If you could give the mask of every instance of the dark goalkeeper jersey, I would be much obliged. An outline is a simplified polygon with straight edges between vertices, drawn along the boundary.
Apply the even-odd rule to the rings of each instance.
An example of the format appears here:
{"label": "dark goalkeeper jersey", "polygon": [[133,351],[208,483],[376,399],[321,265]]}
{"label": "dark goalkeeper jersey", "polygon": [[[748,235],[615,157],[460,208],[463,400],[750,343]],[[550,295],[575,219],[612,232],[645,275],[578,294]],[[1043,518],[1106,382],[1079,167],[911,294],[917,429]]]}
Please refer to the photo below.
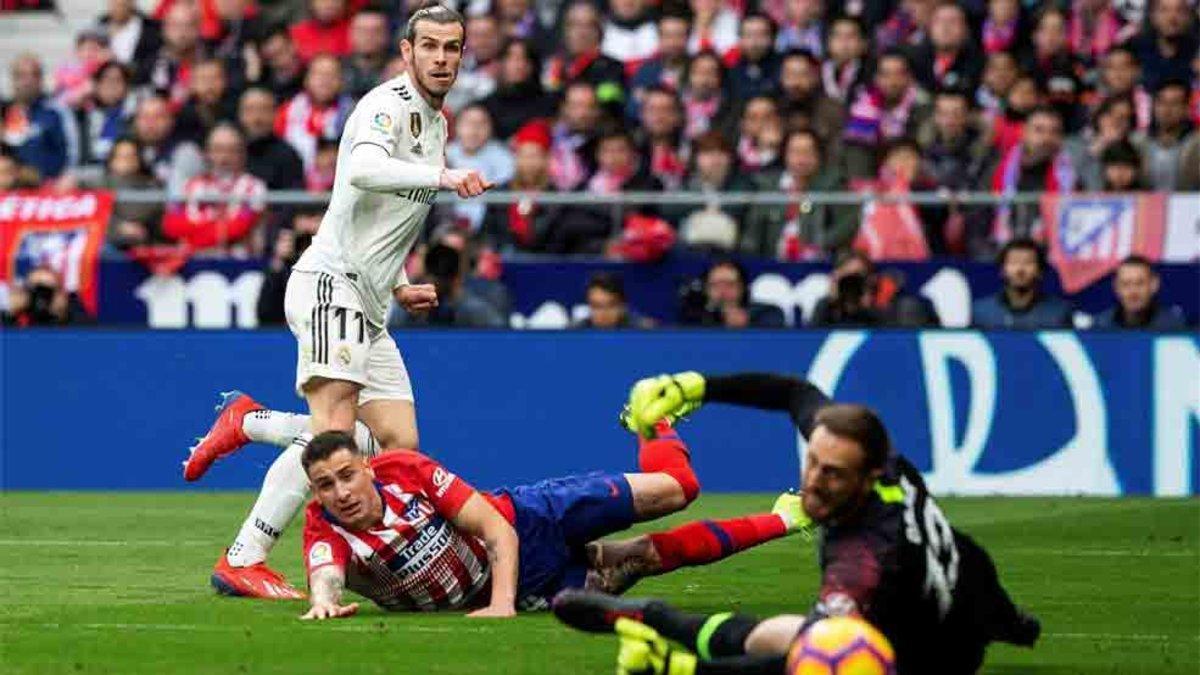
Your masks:
{"label": "dark goalkeeper jersey", "polygon": [[[867,504],[844,522],[831,524],[820,529],[819,557],[822,579],[817,602],[807,616],[809,623],[834,614],[860,613],[891,641],[901,673],[972,673],[979,667],[988,641],[1010,638],[1020,615],[997,580],[995,568],[987,553],[966,535],[953,529],[928,491],[918,470],[902,456],[893,453]],[[799,379],[764,374],[742,374],[726,376],[706,376],[706,401],[788,411],[805,439],[809,438],[818,409],[833,402],[816,387]]]}
{"label": "dark goalkeeper jersey", "polygon": [[886,635],[894,646],[902,672],[918,671],[909,663],[928,651],[945,657],[947,623],[954,611],[963,570],[956,535],[925,487],[918,473],[906,459],[896,456],[889,461],[890,483],[880,484],[851,522],[823,527],[820,532],[819,561],[823,578],[816,605],[809,614],[811,621],[829,615],[860,613]]}

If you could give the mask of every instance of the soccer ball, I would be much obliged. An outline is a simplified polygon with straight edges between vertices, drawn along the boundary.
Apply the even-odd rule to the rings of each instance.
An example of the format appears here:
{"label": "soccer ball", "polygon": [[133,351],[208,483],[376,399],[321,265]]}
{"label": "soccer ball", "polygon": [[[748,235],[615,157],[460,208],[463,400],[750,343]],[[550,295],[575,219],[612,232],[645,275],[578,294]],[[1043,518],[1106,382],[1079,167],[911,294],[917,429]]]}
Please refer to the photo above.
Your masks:
{"label": "soccer ball", "polygon": [[846,616],[827,618],[815,623],[797,638],[790,648],[787,661],[787,675],[895,675],[894,651],[888,640],[876,629],[867,622],[859,618]]}

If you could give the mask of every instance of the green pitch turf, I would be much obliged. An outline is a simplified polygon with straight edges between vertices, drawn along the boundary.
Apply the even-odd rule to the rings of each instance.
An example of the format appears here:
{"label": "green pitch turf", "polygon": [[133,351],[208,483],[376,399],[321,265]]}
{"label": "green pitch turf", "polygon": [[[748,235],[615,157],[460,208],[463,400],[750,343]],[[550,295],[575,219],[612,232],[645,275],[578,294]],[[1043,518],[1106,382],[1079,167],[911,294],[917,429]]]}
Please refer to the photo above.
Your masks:
{"label": "green pitch turf", "polygon": [[[216,597],[208,587],[209,569],[250,505],[250,494],[10,493],[0,495],[0,673],[331,672],[557,674],[611,673],[616,645],[611,637],[579,634],[563,628],[545,613],[500,622],[469,620],[458,615],[385,615],[372,607],[353,619],[315,624],[298,622],[303,603],[270,603]],[[1042,617],[1045,638],[1034,651],[995,645],[989,652],[985,673],[1196,673],[1200,658],[1200,500],[946,499],[942,505],[953,523],[977,537],[994,555],[1002,578],[1017,602]],[[698,611],[733,609],[765,615],[805,609],[811,601],[817,575],[812,545],[794,538],[775,542],[707,568],[687,570],[644,582],[633,593],[661,596]],[[739,515],[769,507],[769,495],[711,495],[670,521]],[[298,527],[292,527],[273,560],[295,582],[302,582]]]}

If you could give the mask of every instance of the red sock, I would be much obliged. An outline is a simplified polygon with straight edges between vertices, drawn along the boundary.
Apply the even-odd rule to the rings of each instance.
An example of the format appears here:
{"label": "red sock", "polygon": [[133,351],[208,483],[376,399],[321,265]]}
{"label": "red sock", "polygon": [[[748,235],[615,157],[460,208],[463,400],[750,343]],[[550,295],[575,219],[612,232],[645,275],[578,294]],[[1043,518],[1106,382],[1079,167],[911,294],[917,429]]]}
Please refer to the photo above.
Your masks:
{"label": "red sock", "polygon": [[673,428],[664,421],[655,426],[657,438],[648,440],[639,437],[639,467],[643,473],[665,473],[673,477],[681,486],[688,504],[694,500],[700,491],[700,484],[690,464],[690,458],[687,448]]}
{"label": "red sock", "polygon": [[703,565],[718,561],[743,550],[787,535],[787,528],[782,518],[774,514],[764,514],[720,521],[696,521],[666,532],[650,534],[650,539],[662,561],[662,572],[668,572],[680,567]]}

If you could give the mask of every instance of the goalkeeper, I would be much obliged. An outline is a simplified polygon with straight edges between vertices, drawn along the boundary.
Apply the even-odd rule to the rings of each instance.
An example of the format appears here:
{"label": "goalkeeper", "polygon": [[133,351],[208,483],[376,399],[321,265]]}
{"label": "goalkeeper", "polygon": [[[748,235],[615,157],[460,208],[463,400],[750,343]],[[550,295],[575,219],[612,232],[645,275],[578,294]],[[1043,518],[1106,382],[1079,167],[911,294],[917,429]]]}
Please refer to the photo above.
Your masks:
{"label": "goalkeeper", "polygon": [[[898,673],[974,673],[981,665],[987,645],[995,640],[1032,647],[1041,632],[1039,622],[1016,608],[1001,585],[989,555],[969,537],[950,526],[914,466],[891,449],[888,434],[877,414],[862,405],[835,404],[812,384],[795,378],[766,374],[707,376],[690,372],[642,380],[634,386],[622,420],[628,428],[644,437],[654,436],[653,421],[664,417],[675,419],[708,403],[721,403],[788,412],[808,443],[801,480],[803,512],[819,526],[821,585],[816,603],[807,615],[784,615],[762,620],[738,614],[691,615],[658,601],[620,599],[598,593],[571,591],[560,595],[553,608],[562,621],[585,631],[617,631],[623,637],[618,672],[681,675],[783,673],[788,647],[808,625],[827,616],[858,614],[882,631],[895,648]],[[687,648],[676,650],[668,640]]]}

